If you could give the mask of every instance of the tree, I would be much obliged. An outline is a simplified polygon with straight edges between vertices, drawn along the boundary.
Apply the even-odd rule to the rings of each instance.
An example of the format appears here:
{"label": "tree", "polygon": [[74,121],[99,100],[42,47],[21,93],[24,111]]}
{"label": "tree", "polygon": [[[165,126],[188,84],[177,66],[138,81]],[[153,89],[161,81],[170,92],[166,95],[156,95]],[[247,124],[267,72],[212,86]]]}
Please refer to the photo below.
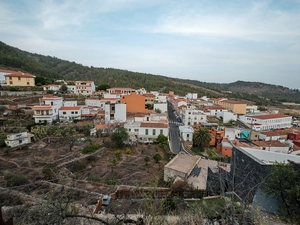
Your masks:
{"label": "tree", "polygon": [[97,90],[104,90],[105,91],[110,88],[110,85],[106,84],[99,84],[101,85],[97,86]]}
{"label": "tree", "polygon": [[64,84],[62,84],[60,90],[61,93],[67,93],[68,91],[68,89],[66,85]]}
{"label": "tree", "polygon": [[157,163],[159,163],[160,160],[161,162],[162,156],[158,153],[156,153],[153,157],[154,161]]}
{"label": "tree", "polygon": [[200,128],[197,132],[194,133],[193,140],[193,144],[194,146],[198,146],[202,148],[207,147],[209,146],[210,140],[211,139],[210,134],[208,129],[204,128]]}
{"label": "tree", "polygon": [[128,134],[127,130],[124,128],[120,128],[118,131],[112,134],[111,139],[113,142],[115,146],[115,147],[119,148],[123,148],[125,145],[125,143],[124,143],[128,138],[129,135]]}
{"label": "tree", "polygon": [[286,221],[292,224],[300,224],[300,185],[299,166],[294,164],[287,164],[277,163],[270,167],[268,171],[268,175],[264,182],[264,186],[263,189],[268,196],[275,197],[277,200],[278,211],[283,217]]}
{"label": "tree", "polygon": [[161,144],[162,144],[168,141],[168,138],[162,134],[159,134],[157,138],[157,142]]}

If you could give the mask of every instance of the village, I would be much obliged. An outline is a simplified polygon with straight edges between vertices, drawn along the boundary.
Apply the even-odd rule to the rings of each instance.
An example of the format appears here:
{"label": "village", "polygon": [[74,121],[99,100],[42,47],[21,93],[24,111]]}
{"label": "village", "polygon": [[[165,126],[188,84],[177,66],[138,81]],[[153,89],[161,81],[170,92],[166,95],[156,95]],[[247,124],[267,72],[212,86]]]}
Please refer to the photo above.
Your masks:
{"label": "village", "polygon": [[[154,193],[150,192],[155,185],[155,198],[175,197],[182,199],[210,199],[214,196],[218,197],[233,194],[240,202],[261,208],[270,214],[274,213],[274,202],[268,201],[261,193],[260,185],[269,168],[275,163],[290,163],[296,165],[300,164],[300,122],[292,116],[276,110],[261,110],[251,102],[224,98],[211,98],[188,92],[185,96],[178,96],[175,91],[164,93],[143,88],[117,87],[96,91],[94,81],[65,81],[61,80],[54,84],[43,85],[43,91],[33,93],[1,92],[1,135],[6,134],[3,145],[0,149],[0,170],[1,200],[11,206],[27,203],[31,204],[44,200],[44,196],[53,189],[61,190],[64,186],[73,190],[72,197],[75,203],[84,206],[90,207],[94,214],[99,215],[114,211],[120,214],[124,213],[130,199],[143,199]],[[5,75],[7,86],[35,86],[34,75],[18,72],[1,70]],[[202,142],[200,132],[204,129],[209,133],[209,140]],[[23,183],[13,182],[11,178],[18,174],[25,179]],[[137,204],[129,208],[131,214],[141,206]],[[177,207],[188,207],[187,202],[177,202]],[[20,123],[25,117],[24,125]]]}

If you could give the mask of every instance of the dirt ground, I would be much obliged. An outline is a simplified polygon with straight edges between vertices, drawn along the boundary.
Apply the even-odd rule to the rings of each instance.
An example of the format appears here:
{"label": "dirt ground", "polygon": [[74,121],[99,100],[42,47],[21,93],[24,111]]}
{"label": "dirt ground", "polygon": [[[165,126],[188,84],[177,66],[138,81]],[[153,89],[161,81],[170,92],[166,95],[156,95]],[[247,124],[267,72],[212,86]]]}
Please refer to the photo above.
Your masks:
{"label": "dirt ground", "polygon": [[[139,144],[122,150],[122,154],[119,160],[113,160],[116,158],[115,153],[116,149],[108,149],[103,147],[90,154],[82,154],[81,150],[87,143],[83,141],[74,146],[70,149],[68,141],[61,139],[50,139],[47,138],[23,148],[11,151],[5,154],[2,148],[0,151],[0,187],[6,187],[6,183],[5,174],[24,174],[28,179],[28,184],[20,187],[16,187],[13,189],[38,197],[51,190],[51,185],[40,185],[43,178],[42,168],[49,163],[54,163],[59,169],[58,180],[54,180],[54,184],[63,184],[73,188],[104,194],[109,194],[114,193],[118,185],[129,185],[141,187],[158,185],[162,183],[163,173],[163,168],[167,161],[164,157],[164,151],[156,145],[149,145]],[[158,152],[164,158],[157,164],[153,159],[153,155]],[[91,138],[92,143],[102,143],[104,138]],[[146,164],[145,156],[147,156],[151,159]],[[80,199],[82,196],[78,195],[73,197]],[[87,157],[90,155],[95,155],[92,157]]]}

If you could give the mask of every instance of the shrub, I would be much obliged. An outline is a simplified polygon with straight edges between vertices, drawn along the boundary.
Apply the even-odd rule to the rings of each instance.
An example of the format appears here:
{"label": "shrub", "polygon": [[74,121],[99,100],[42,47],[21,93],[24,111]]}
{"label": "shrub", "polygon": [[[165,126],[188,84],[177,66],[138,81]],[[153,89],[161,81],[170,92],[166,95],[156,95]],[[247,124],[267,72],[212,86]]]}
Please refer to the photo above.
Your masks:
{"label": "shrub", "polygon": [[159,162],[162,158],[162,156],[158,153],[157,153],[153,156],[153,160],[154,159],[156,163],[160,163]]}
{"label": "shrub", "polygon": [[126,154],[131,154],[131,152],[132,152],[130,148],[126,148]]}
{"label": "shrub", "polygon": [[11,174],[7,176],[6,175],[7,185],[6,183],[7,187],[19,186],[22,185],[27,184],[28,180],[26,176],[22,174]]}
{"label": "shrub", "polygon": [[113,145],[111,140],[107,140],[103,142],[105,143],[102,144],[102,146],[107,148],[111,148]]}
{"label": "shrub", "polygon": [[82,153],[84,154],[91,153],[100,148],[102,146],[98,144],[91,144],[87,146],[82,149]]}
{"label": "shrub", "polygon": [[108,185],[115,185],[116,183],[116,179],[115,178],[105,177],[104,183]]}
{"label": "shrub", "polygon": [[94,155],[89,155],[88,157],[87,155],[87,160],[91,161],[95,161],[97,157]]}
{"label": "shrub", "polygon": [[43,174],[45,180],[53,180],[56,176],[58,172],[58,168],[53,164],[48,164],[44,166],[42,170],[42,174]]}

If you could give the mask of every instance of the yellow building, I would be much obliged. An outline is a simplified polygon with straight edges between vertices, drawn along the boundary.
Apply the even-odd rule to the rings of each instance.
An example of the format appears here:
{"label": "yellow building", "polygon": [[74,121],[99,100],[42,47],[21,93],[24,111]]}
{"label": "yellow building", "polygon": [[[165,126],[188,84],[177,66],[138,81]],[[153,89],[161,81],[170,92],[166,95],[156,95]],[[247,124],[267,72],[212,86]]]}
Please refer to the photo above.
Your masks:
{"label": "yellow building", "polygon": [[224,99],[217,99],[213,101],[215,102],[214,103],[219,105],[223,107],[229,111],[230,111],[238,115],[242,115],[246,114],[246,108],[247,104],[244,102],[232,100]]}
{"label": "yellow building", "polygon": [[18,71],[20,72],[9,72],[4,75],[5,76],[6,84],[9,86],[35,86],[35,76],[31,74],[27,73],[25,73]]}

